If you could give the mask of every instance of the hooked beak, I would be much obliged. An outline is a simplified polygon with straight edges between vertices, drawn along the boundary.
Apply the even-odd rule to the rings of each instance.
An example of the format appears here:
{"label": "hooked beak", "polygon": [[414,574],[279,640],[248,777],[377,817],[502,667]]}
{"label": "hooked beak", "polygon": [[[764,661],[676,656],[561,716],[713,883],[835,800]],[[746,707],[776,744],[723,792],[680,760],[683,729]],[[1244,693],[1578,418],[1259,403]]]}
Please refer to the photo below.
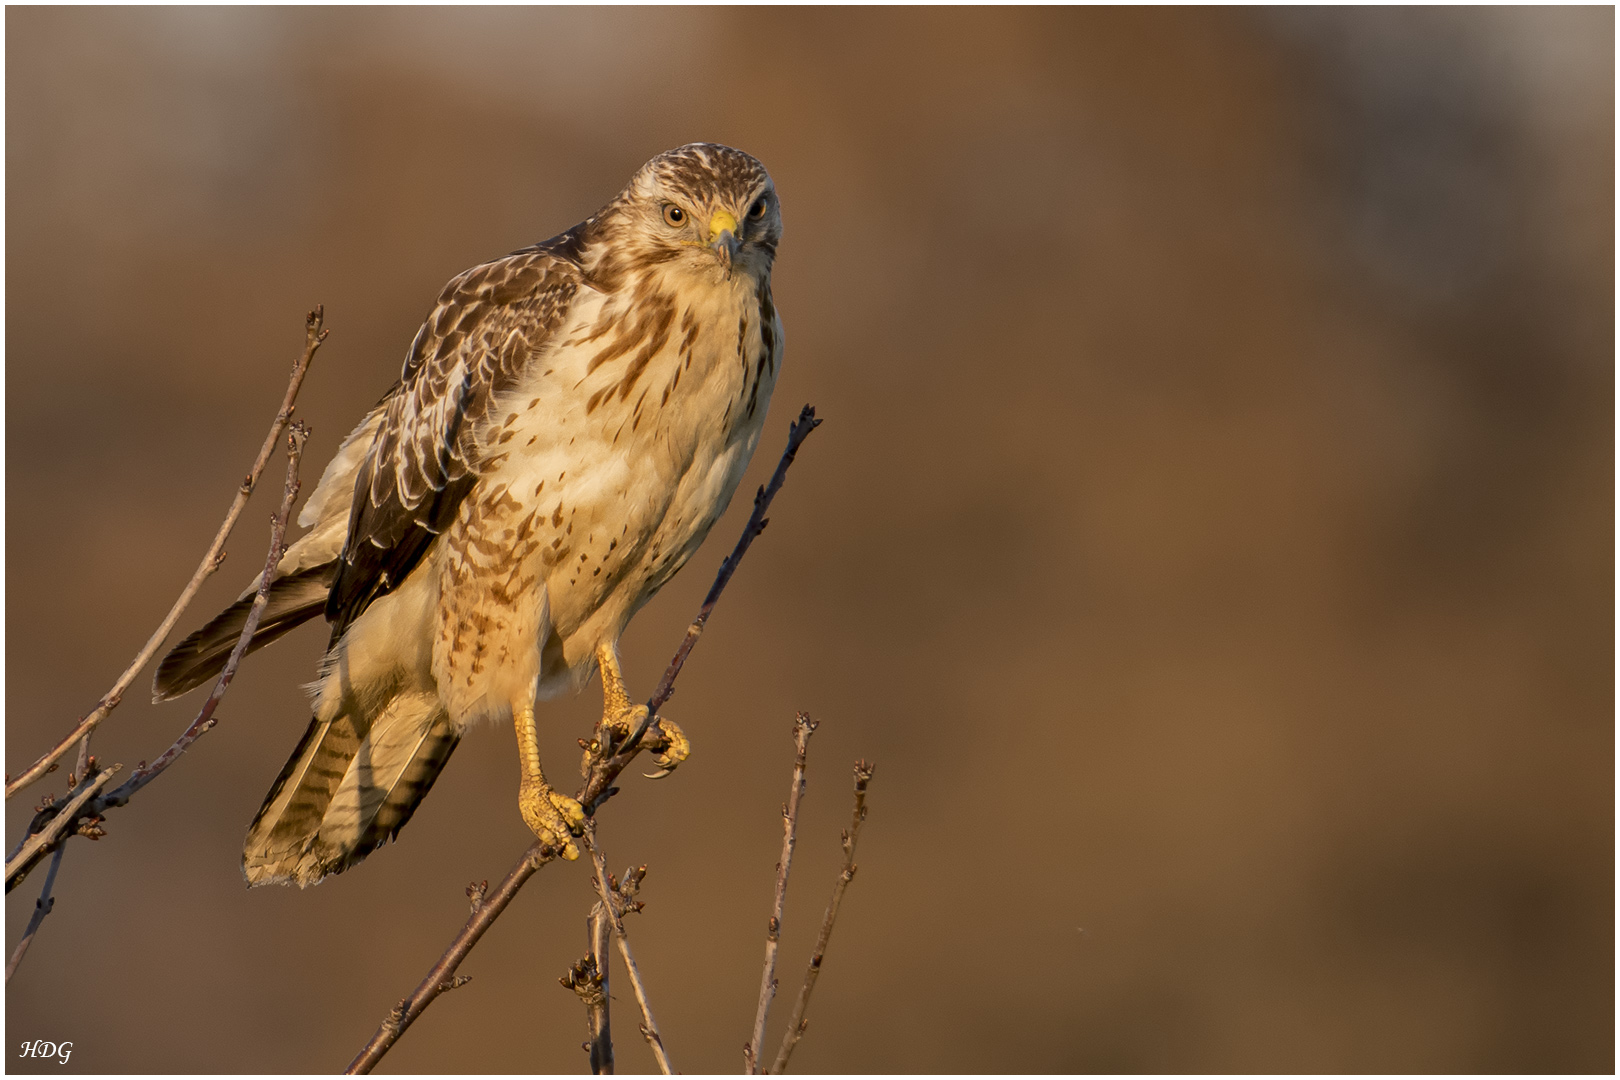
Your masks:
{"label": "hooked beak", "polygon": [[738,237],[738,221],[730,212],[722,210],[716,212],[711,219],[709,229],[709,245],[716,253],[728,275],[741,243]]}

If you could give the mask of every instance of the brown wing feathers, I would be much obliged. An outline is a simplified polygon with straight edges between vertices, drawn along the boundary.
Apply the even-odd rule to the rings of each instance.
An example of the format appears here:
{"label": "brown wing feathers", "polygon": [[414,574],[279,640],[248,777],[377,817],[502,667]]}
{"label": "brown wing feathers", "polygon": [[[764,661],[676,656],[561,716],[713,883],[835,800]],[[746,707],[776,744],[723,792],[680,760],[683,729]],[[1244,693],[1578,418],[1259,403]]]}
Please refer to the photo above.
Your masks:
{"label": "brown wing feathers", "polygon": [[527,362],[556,333],[582,280],[578,265],[556,253],[571,250],[571,234],[464,272],[448,285],[413,343],[398,392],[387,402],[385,418],[359,477],[345,545],[326,610],[335,641],[372,601],[399,586],[454,516],[477,479],[476,430],[499,394],[517,380]]}
{"label": "brown wing feathers", "polygon": [[[255,594],[239,600],[173,648],[161,662],[153,682],[154,701],[163,701],[178,697],[220,675],[244,628]],[[335,560],[273,581],[267,597],[267,605],[248,650],[254,653],[325,610],[329,588],[338,570]]]}

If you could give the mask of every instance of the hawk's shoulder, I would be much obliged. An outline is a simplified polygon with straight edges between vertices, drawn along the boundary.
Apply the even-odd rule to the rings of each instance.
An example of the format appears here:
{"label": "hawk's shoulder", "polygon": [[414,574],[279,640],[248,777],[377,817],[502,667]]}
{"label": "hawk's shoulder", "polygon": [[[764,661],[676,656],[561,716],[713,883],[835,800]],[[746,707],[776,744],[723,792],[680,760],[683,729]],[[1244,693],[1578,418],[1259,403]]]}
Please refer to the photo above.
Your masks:
{"label": "hawk's shoulder", "polygon": [[463,272],[446,285],[410,347],[401,378],[381,403],[383,414],[375,439],[357,475],[347,537],[327,607],[334,640],[375,599],[398,586],[420,560],[435,537],[453,521],[458,507],[478,480],[476,431],[497,396],[522,378],[526,366],[558,336],[586,279],[582,261],[588,222],[564,234]]}

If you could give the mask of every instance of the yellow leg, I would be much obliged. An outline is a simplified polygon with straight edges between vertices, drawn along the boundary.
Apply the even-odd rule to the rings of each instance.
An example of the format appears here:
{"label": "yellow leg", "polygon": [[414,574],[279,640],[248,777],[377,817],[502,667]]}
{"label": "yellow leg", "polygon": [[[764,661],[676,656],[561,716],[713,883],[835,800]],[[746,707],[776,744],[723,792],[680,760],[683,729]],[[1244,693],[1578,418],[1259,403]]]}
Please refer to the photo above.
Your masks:
{"label": "yellow leg", "polygon": [[518,800],[520,812],[525,822],[538,838],[561,846],[565,859],[576,860],[580,852],[573,841],[574,830],[583,825],[584,813],[579,802],[552,789],[546,782],[541,770],[533,707],[514,709],[514,718],[520,761],[521,780]]}
{"label": "yellow leg", "polygon": [[641,714],[629,699],[614,646],[605,642],[597,647],[596,656],[603,687],[604,703],[604,721],[616,727],[620,726],[621,721],[630,718],[626,715],[634,713],[634,718],[628,730],[633,730],[635,725],[639,724]]}
{"label": "yellow leg", "polygon": [[[603,727],[613,731],[618,739],[626,738],[638,727],[646,711],[646,706],[633,704],[627,694],[615,647],[604,642],[595,650],[603,685],[604,703]],[[667,775],[690,755],[690,742],[677,725],[659,715],[644,736],[642,745],[656,752],[654,761],[660,768],[660,773],[648,775],[658,778]]]}

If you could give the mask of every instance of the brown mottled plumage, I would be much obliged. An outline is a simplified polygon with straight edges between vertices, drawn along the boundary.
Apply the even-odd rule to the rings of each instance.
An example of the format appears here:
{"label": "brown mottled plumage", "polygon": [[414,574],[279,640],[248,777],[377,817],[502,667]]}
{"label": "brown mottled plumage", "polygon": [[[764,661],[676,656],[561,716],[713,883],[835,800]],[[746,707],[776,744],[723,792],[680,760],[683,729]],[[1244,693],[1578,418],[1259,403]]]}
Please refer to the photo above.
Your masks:
{"label": "brown mottled plumage", "polygon": [[[344,442],[299,518],[310,530],[283,558],[270,592],[273,614],[253,642],[257,648],[321,611],[333,628],[315,691],[314,720],[261,808],[244,846],[248,882],[313,882],[358,862],[405,824],[471,722],[481,718],[514,720],[522,768],[519,808],[532,829],[569,849],[581,808],[544,782],[536,749],[533,704],[602,672],[607,721],[622,728],[640,719],[617,673],[617,641],[629,619],[690,557],[728,503],[754,450],[780,365],[783,340],[769,285],[782,222],[771,179],[755,158],[716,144],[690,144],[652,159],[608,206],[564,234],[460,274],[447,285],[409,350],[401,380]],[[177,647],[161,665],[154,687],[159,698],[183,693],[217,672],[242,624],[237,605]],[[685,736],[663,721],[668,767],[686,756]]]}

